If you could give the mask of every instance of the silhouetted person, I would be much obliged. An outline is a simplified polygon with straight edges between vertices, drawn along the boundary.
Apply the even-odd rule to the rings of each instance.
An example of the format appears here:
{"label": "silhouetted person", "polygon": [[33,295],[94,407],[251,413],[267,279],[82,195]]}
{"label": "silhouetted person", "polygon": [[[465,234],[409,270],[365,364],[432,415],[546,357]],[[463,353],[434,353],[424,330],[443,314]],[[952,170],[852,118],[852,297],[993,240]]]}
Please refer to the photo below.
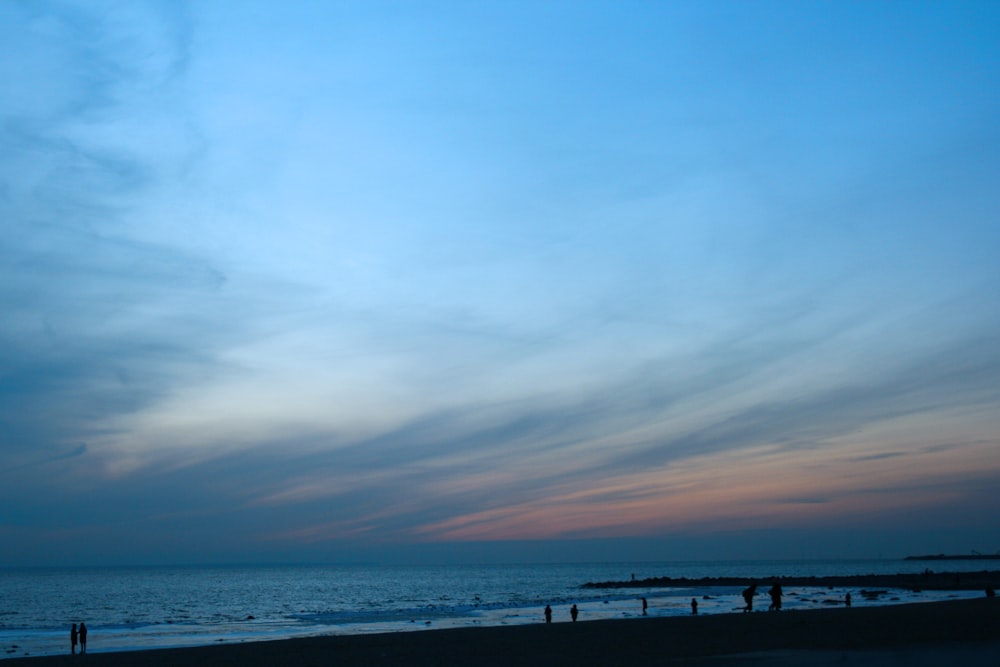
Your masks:
{"label": "silhouetted person", "polygon": [[697,615],[698,613],[698,603],[696,599],[697,598],[692,598],[691,601],[691,611],[692,615]]}
{"label": "silhouetted person", "polygon": [[547,624],[551,623],[552,617],[552,611],[550,606],[546,605],[544,612],[545,618]]}
{"label": "silhouetted person", "polygon": [[780,611],[782,603],[782,589],[780,584],[775,583],[769,591],[769,593],[771,600],[771,604],[768,610]]}
{"label": "silhouetted person", "polygon": [[850,593],[851,592],[848,592],[845,597],[845,603],[846,607],[850,608],[852,603],[852,597]]}
{"label": "silhouetted person", "polygon": [[742,592],[742,596],[745,602],[744,612],[748,612],[752,611],[753,599],[756,593],[757,584],[753,584]]}
{"label": "silhouetted person", "polygon": [[75,654],[77,646],[78,640],[78,633],[77,624],[73,623],[70,634],[71,646],[71,654]]}
{"label": "silhouetted person", "polygon": [[648,607],[647,599],[644,597],[641,598],[642,604],[642,613],[645,617],[647,615],[647,611]]}
{"label": "silhouetted person", "polygon": [[571,608],[570,613],[573,622],[577,621],[578,613],[578,609],[576,605],[574,604]]}
{"label": "silhouetted person", "polygon": [[87,638],[88,632],[87,628],[85,624],[81,622],[79,628],[79,640],[80,644],[81,654],[85,654],[87,650]]}

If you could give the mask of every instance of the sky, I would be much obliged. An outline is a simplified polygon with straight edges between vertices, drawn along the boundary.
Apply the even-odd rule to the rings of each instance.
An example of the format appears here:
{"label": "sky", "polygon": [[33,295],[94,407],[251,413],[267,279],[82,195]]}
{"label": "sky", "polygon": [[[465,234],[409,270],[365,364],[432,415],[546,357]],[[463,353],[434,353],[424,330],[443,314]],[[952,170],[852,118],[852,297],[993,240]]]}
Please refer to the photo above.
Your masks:
{"label": "sky", "polygon": [[880,557],[1000,551],[1000,7],[995,2],[458,1],[388,2],[66,2],[0,1],[0,565],[285,562],[470,562]]}

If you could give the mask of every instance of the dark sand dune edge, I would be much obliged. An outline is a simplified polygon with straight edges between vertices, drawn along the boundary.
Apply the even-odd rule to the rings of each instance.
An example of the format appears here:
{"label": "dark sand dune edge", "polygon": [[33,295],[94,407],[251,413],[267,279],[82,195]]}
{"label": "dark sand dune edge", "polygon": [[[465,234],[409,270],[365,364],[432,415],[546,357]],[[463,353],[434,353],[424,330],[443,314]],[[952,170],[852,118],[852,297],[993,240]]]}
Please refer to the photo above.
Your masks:
{"label": "dark sand dune edge", "polygon": [[[781,651],[792,662],[802,662],[796,651],[857,651],[875,649],[899,650],[922,646],[941,651],[992,651],[993,644],[1000,650],[1000,601],[985,597],[981,599],[885,606],[664,618],[645,618],[520,626],[451,629],[375,635],[325,637],[149,651],[14,659],[0,661],[0,665],[42,667],[85,664],[93,666],[239,666],[268,665],[298,667],[325,665],[351,666],[392,665],[430,666],[571,665],[575,667],[661,664],[675,660]],[[744,658],[727,658],[718,664],[737,664]],[[95,636],[90,650],[99,652],[99,637]],[[747,659],[756,665],[760,658]]]}

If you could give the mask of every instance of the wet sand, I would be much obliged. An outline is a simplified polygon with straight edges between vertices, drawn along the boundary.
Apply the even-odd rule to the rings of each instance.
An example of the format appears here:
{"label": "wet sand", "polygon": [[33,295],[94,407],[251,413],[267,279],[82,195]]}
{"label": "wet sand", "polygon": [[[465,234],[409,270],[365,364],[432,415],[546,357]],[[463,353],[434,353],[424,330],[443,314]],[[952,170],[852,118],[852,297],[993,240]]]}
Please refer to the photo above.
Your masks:
{"label": "wet sand", "polygon": [[710,666],[779,665],[802,667],[831,664],[864,666],[882,664],[923,666],[945,662],[975,667],[1000,665],[1000,598],[980,599],[887,606],[716,615],[571,622],[518,626],[448,629],[374,635],[336,636],[136,652],[100,653],[100,633],[92,633],[88,656],[57,656],[0,660],[0,666],[54,667],[64,665],[173,667],[178,666],[259,667],[270,666],[305,667],[335,664],[342,667],[392,665],[451,667],[550,666],[597,667],[694,664]]}

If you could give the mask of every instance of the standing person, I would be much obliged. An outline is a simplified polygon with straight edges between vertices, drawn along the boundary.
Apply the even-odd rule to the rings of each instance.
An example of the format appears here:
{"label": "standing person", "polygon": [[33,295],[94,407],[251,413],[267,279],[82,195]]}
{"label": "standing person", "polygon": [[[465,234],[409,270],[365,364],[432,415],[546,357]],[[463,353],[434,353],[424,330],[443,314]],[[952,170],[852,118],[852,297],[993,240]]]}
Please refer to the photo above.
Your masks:
{"label": "standing person", "polygon": [[78,641],[78,631],[77,624],[73,623],[71,629],[70,635],[71,645],[71,654],[75,655]]}
{"label": "standing person", "polygon": [[547,604],[544,611],[545,619],[546,623],[550,625],[552,618],[552,611],[550,605]]}
{"label": "standing person", "polygon": [[780,611],[782,603],[782,589],[779,583],[775,583],[771,588],[769,592],[771,599],[771,604],[769,610]]}
{"label": "standing person", "polygon": [[756,593],[757,584],[753,584],[742,592],[742,596],[745,602],[744,612],[748,612],[752,611],[753,599]]}
{"label": "standing person", "polygon": [[79,637],[81,652],[80,650],[81,654],[85,654],[87,649],[87,639],[88,631],[85,623],[81,622],[79,628]]}
{"label": "standing person", "polygon": [[573,604],[570,611],[571,617],[573,622],[576,622],[578,615],[578,609],[576,605],[577,604]]}
{"label": "standing person", "polygon": [[691,602],[691,611],[692,615],[697,615],[698,613],[698,603],[696,599],[692,597]]}
{"label": "standing person", "polygon": [[642,604],[642,612],[643,616],[647,616],[647,610],[648,606],[647,599],[644,597],[641,598]]}

